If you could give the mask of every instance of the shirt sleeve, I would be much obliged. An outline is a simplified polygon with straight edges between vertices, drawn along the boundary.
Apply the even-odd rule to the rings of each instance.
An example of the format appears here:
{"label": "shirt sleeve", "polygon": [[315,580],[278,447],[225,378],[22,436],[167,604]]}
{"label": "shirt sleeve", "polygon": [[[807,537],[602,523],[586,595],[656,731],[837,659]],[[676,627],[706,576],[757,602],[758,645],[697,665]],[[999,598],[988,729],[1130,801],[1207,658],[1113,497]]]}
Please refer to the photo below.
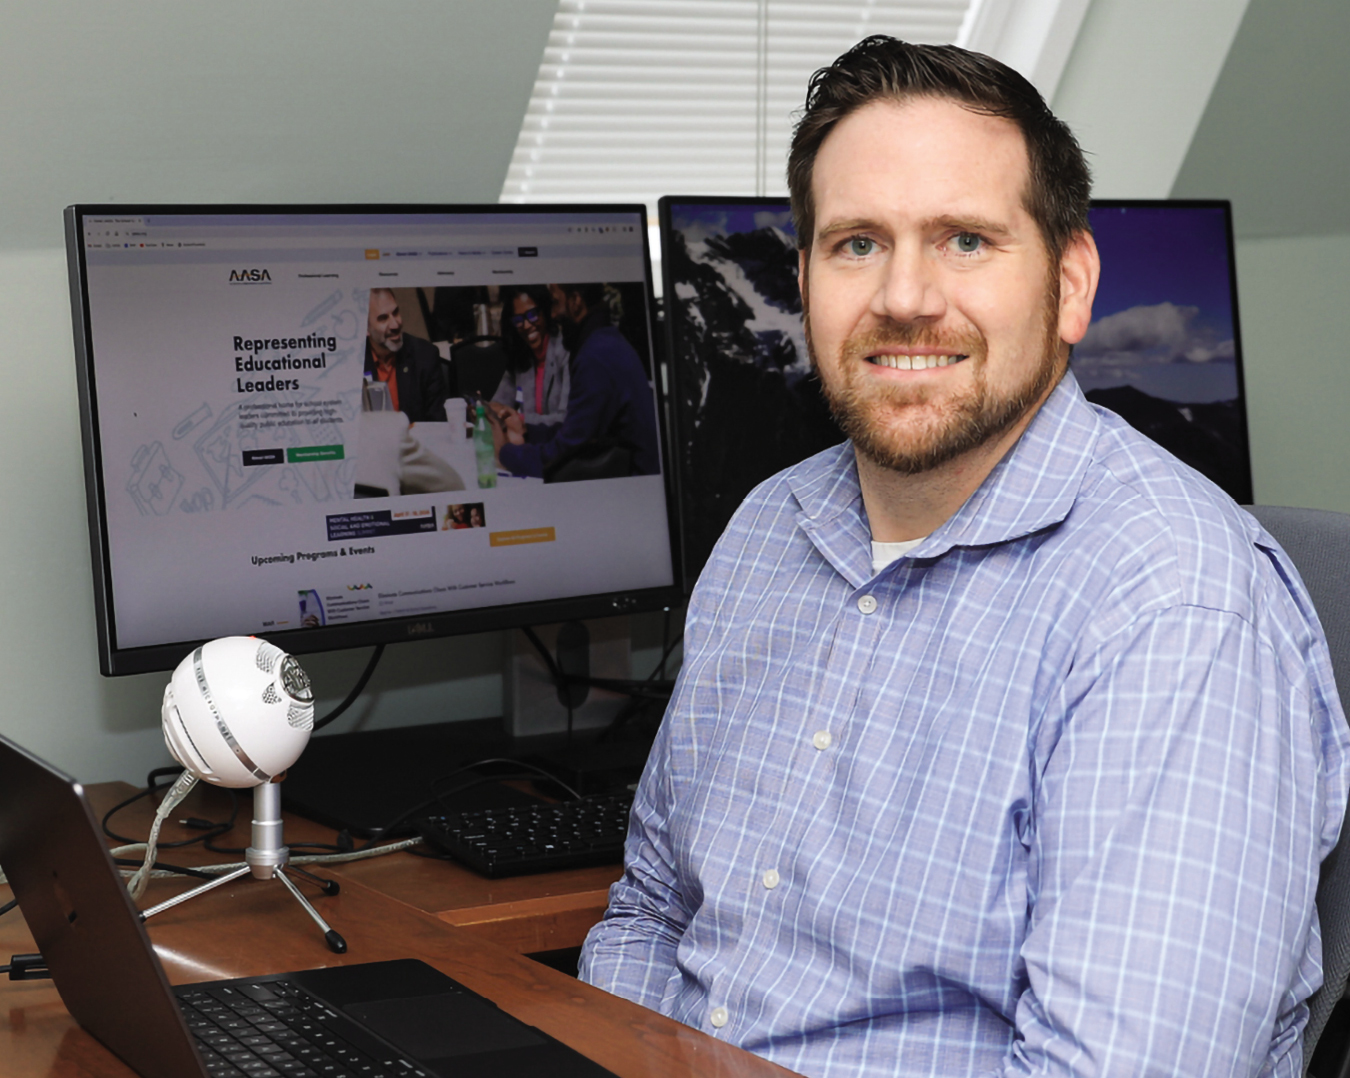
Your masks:
{"label": "shirt sleeve", "polygon": [[582,446],[591,439],[602,436],[607,430],[621,402],[603,360],[594,356],[580,361],[569,386],[569,401],[565,418],[545,442],[527,442],[523,445],[505,444],[500,448],[499,459],[504,468],[516,475],[542,477],[546,467],[559,457]]}
{"label": "shirt sleeve", "polygon": [[[583,946],[579,970],[579,979],[655,1010],[659,1009],[667,985],[676,970],[676,951],[690,916],[673,864],[668,828],[672,791],[669,744],[672,721],[669,713],[656,739],[634,801],[626,845],[624,875],[611,887],[608,908],[601,922],[591,929]],[[675,711],[679,695],[670,708]]]}
{"label": "shirt sleeve", "polygon": [[515,394],[516,382],[514,373],[508,370],[504,373],[492,398],[493,402],[515,408]]}
{"label": "shirt sleeve", "polygon": [[399,492],[404,495],[463,490],[467,487],[461,476],[449,463],[427,449],[408,426],[405,417],[399,448]]}
{"label": "shirt sleeve", "polygon": [[592,928],[583,946],[579,967],[579,979],[655,1010],[660,1010],[668,986],[678,975],[676,953],[700,897],[686,892],[689,884],[677,870],[670,825],[680,783],[690,781],[691,775],[681,775],[677,760],[693,735],[688,700],[690,685],[686,678],[707,631],[704,598],[709,592],[701,581],[691,598],[686,618],[682,669],[665,716],[656,737],[635,796],[626,843],[624,875],[611,887],[608,908],[601,922]]}
{"label": "shirt sleeve", "polygon": [[1336,840],[1344,807],[1345,732],[1339,705],[1308,669],[1330,670],[1324,644],[1313,638],[1308,668],[1286,670],[1256,627],[1235,613],[1180,606],[1145,616],[1082,660],[1066,680],[1055,704],[1064,721],[1047,725],[1032,751],[1034,803],[1022,836],[1029,856],[1028,928],[1020,956],[1026,982],[1015,1009],[1015,1039],[1001,1075],[1298,1075],[1307,996],[1321,983],[1320,949],[1314,901],[1319,864]]}

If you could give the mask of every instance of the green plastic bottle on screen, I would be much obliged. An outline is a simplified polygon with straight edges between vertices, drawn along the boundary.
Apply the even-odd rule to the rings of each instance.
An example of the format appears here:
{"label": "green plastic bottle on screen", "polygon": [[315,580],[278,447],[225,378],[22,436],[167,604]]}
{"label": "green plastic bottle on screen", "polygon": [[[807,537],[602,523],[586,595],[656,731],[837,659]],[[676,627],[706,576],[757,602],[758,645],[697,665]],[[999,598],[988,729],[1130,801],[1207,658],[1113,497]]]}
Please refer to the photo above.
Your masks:
{"label": "green plastic bottle on screen", "polygon": [[497,470],[492,433],[488,425],[484,404],[480,400],[476,406],[476,416],[474,430],[474,440],[477,465],[478,488],[494,488],[497,483]]}

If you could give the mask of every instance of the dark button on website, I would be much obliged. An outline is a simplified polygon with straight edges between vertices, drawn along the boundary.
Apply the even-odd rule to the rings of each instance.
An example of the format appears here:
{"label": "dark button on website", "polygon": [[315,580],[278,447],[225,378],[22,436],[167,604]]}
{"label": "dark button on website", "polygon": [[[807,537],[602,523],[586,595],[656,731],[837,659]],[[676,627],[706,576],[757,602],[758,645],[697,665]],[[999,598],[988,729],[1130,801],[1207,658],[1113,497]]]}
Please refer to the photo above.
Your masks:
{"label": "dark button on website", "polygon": [[243,467],[285,463],[285,451],[282,447],[277,449],[253,450],[243,450]]}

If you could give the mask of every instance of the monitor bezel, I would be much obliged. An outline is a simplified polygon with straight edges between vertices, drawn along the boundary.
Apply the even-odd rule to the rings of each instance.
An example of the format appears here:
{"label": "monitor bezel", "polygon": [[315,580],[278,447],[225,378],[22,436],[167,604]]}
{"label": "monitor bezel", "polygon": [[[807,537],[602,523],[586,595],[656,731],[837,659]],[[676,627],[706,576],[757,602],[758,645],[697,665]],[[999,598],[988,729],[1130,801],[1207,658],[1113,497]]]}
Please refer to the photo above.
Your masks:
{"label": "monitor bezel", "polygon": [[439,214],[510,215],[632,213],[639,222],[643,251],[646,312],[666,503],[671,570],[670,585],[419,615],[253,634],[271,640],[290,653],[303,654],[477,633],[572,620],[631,614],[668,608],[683,601],[678,502],[661,339],[655,305],[646,207],[640,204],[598,203],[540,204],[405,203],[249,204],[79,203],[67,207],[64,216],[92,574],[94,606],[100,673],[109,677],[170,670],[205,640],[189,640],[135,647],[118,647],[99,421],[97,413],[97,374],[93,355],[82,222],[85,216],[195,215],[380,215]]}

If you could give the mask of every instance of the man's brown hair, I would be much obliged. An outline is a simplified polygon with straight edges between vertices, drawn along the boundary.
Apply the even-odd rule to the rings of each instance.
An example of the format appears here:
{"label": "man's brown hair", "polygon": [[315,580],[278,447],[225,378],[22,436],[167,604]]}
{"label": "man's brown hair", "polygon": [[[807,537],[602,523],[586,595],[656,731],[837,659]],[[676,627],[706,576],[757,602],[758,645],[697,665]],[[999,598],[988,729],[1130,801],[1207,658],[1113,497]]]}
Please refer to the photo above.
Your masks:
{"label": "man's brown hair", "polygon": [[838,122],[872,101],[903,102],[917,97],[946,98],[980,113],[1012,120],[1023,134],[1029,158],[1029,181],[1024,197],[1025,208],[1038,225],[1054,266],[1074,234],[1090,231],[1088,216],[1091,180],[1083,152],[1067,126],[1053,115],[1035,87],[1013,69],[989,57],[952,46],[918,45],[879,35],[864,39],[830,65],[817,71],[810,80],[805,109],[795,128],[789,154],[787,176],[798,243],[807,252],[813,243],[815,212],[812,187],[814,161],[821,145]]}

